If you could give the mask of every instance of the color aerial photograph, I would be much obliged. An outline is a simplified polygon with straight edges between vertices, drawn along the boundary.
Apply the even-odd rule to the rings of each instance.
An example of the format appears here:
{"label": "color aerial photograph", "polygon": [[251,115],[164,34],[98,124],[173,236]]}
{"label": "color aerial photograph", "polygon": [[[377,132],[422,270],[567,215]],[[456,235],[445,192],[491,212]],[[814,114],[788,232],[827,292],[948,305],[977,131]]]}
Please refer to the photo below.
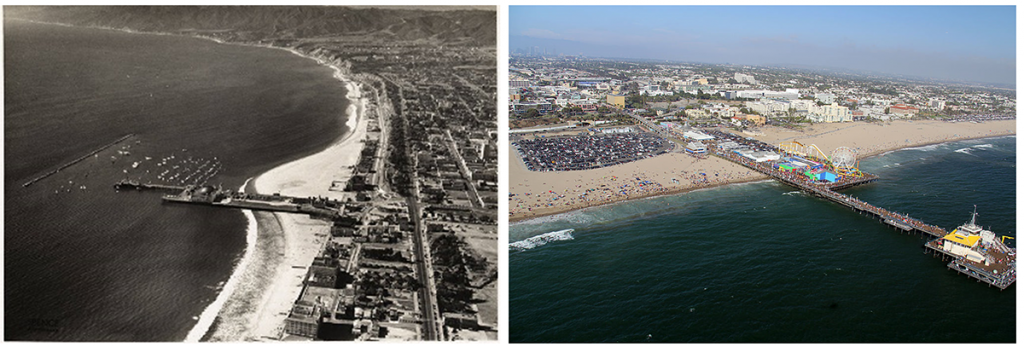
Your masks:
{"label": "color aerial photograph", "polygon": [[4,340],[11,341],[416,341],[497,340],[498,327],[497,254],[497,7],[491,6],[3,6],[5,195],[4,244]]}
{"label": "color aerial photograph", "polygon": [[1016,343],[1016,6],[509,6],[509,338],[511,343],[639,343]]}

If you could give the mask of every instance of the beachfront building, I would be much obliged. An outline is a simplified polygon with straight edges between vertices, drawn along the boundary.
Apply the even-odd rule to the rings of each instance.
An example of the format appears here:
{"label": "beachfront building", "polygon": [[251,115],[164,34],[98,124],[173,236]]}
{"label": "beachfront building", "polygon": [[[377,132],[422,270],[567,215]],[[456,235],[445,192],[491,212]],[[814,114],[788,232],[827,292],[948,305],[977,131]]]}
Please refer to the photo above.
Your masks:
{"label": "beachfront building", "polygon": [[890,107],[890,113],[896,115],[909,116],[916,115],[920,110],[916,107],[904,104],[897,104]]}
{"label": "beachfront building", "polygon": [[813,122],[823,122],[827,123],[840,122],[853,122],[853,113],[846,107],[833,103],[830,105],[820,106],[814,105],[809,111],[807,118]]}
{"label": "beachfront building", "polygon": [[748,101],[744,103],[746,107],[755,112],[762,114],[775,114],[786,113],[791,107],[791,101],[775,100],[763,100],[761,101]]}
{"label": "beachfront building", "polygon": [[700,142],[691,142],[686,146],[685,150],[688,154],[695,155],[702,155],[707,153],[707,146]]}
{"label": "beachfront building", "polygon": [[797,112],[805,112],[809,111],[812,106],[816,106],[816,103],[814,101],[802,99],[796,100],[790,100],[790,107],[794,109]]}

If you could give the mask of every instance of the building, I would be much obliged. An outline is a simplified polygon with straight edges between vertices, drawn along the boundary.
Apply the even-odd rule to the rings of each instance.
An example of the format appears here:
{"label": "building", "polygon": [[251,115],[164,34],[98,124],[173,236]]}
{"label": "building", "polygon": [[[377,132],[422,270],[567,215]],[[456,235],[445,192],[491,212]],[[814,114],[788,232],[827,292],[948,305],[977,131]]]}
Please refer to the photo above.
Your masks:
{"label": "building", "polygon": [[662,90],[660,85],[648,85],[640,88],[640,94],[643,95],[659,96],[664,95],[672,95],[673,93],[667,90]]}
{"label": "building", "polygon": [[946,102],[944,100],[932,99],[929,102],[928,106],[933,109],[937,110],[941,110],[945,108],[945,106]]}
{"label": "building", "polygon": [[699,131],[686,131],[683,135],[684,139],[689,139],[697,141],[701,141],[710,140],[714,139],[715,137],[704,133]]}
{"label": "building", "polygon": [[479,330],[481,326],[476,316],[471,314],[452,312],[446,312],[442,314],[444,322],[444,325],[458,329]]}
{"label": "building", "polygon": [[847,107],[832,103],[831,105],[819,106],[812,106],[807,117],[813,122],[824,122],[828,123],[839,122],[849,122],[853,121],[853,114]]}
{"label": "building", "polygon": [[510,80],[509,83],[509,87],[513,89],[522,88],[528,88],[530,84],[528,80]]}
{"label": "building", "polygon": [[769,100],[763,101],[748,101],[744,103],[746,107],[755,112],[762,114],[766,114],[787,113],[791,106],[791,101]]}
{"label": "building", "polygon": [[738,72],[734,74],[734,78],[737,82],[742,83],[752,84],[756,84],[756,80],[753,76],[740,73],[738,73]]}
{"label": "building", "polygon": [[920,110],[916,107],[904,104],[897,104],[890,106],[890,113],[900,115],[916,115]]}
{"label": "building", "polygon": [[285,331],[287,334],[312,338],[316,338],[320,323],[321,310],[319,306],[301,304],[295,304],[285,321]]}
{"label": "building", "polygon": [[527,112],[530,108],[536,109],[541,114],[545,114],[551,110],[552,104],[548,102],[512,102],[513,110],[516,114],[522,114]]}
{"label": "building", "polygon": [[705,144],[698,142],[691,142],[686,146],[685,150],[688,154],[699,155],[707,153],[707,147]]}
{"label": "building", "polygon": [[710,116],[710,113],[703,109],[698,108],[696,109],[686,109],[684,112],[687,117],[691,119],[695,119],[706,118]]}
{"label": "building", "polygon": [[602,128],[598,130],[603,134],[612,134],[629,133],[634,131],[632,127],[616,127],[612,128]]}
{"label": "building", "polygon": [[759,90],[742,90],[736,92],[736,97],[742,98],[759,99],[763,98],[776,99],[781,99],[794,100],[799,98],[799,93],[783,91]]}
{"label": "building", "polygon": [[815,94],[815,100],[826,104],[831,104],[835,102],[835,95],[834,95],[830,93],[817,93],[819,94]]}
{"label": "building", "polygon": [[607,103],[621,109],[625,107],[625,95],[619,94],[609,94],[607,97]]}

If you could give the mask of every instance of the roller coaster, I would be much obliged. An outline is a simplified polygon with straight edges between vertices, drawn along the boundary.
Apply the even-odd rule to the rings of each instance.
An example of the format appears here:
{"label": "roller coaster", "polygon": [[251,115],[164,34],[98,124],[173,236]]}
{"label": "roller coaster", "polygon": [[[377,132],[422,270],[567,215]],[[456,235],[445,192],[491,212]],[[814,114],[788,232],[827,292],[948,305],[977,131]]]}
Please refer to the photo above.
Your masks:
{"label": "roller coaster", "polygon": [[826,163],[833,171],[840,175],[848,177],[863,177],[863,173],[859,169],[856,151],[848,147],[840,147],[833,151],[831,156],[826,155],[816,144],[806,145],[794,140],[781,142],[777,147],[782,151],[791,155],[795,155]]}

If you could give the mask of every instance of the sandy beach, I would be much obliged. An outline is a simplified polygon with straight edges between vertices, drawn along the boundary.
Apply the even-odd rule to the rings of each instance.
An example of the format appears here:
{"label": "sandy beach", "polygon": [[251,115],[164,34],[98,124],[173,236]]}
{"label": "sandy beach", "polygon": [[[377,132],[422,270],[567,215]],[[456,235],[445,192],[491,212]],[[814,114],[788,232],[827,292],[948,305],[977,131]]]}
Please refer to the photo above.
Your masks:
{"label": "sandy beach", "polygon": [[[659,195],[674,194],[720,185],[766,179],[768,178],[740,166],[715,157],[700,159],[681,153],[670,153],[626,164],[590,170],[565,172],[536,172],[527,170],[514,147],[509,146],[509,177],[513,177],[509,189],[509,221],[513,222],[590,207]],[[761,141],[776,145],[783,141],[795,140],[805,145],[814,144],[827,154],[836,148],[844,146],[856,149],[862,158],[901,148],[968,139],[1016,134],[1016,122],[1011,120],[979,123],[951,123],[939,121],[897,121],[885,123],[823,123],[797,130],[774,127],[766,127],[759,129],[765,134],[753,137]]]}
{"label": "sandy beach", "polygon": [[[247,261],[243,258],[244,269],[236,269],[232,277],[238,276],[238,286],[231,293],[221,293],[228,298],[219,313],[213,330],[203,339],[211,341],[254,341],[280,338],[283,334],[284,320],[301,291],[306,270],[330,234],[330,225],[327,221],[314,220],[305,215],[282,213],[256,212],[257,232],[255,250],[246,253]],[[344,192],[329,190],[334,181],[347,181],[357,161],[367,134],[367,108],[375,109],[362,94],[362,85],[345,79],[338,68],[334,66],[334,76],[345,83],[350,103],[346,125],[350,131],[329,147],[315,154],[276,167],[252,181],[252,190],[262,194],[278,193],[289,196],[318,196],[332,199],[345,200]]]}

